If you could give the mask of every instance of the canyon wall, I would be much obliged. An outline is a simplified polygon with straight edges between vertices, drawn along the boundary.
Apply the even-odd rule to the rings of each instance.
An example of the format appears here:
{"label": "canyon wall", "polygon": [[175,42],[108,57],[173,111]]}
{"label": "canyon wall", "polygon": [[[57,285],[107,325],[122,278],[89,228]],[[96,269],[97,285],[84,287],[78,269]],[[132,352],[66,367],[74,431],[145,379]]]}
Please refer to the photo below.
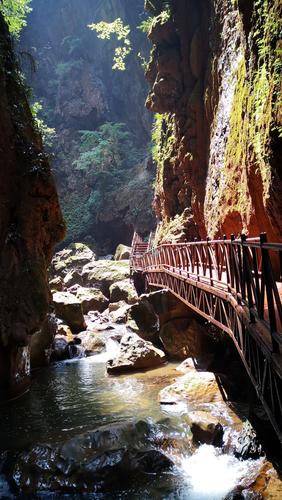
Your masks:
{"label": "canyon wall", "polygon": [[155,16],[166,8],[171,15],[156,17],[148,36],[153,45],[151,62],[147,71],[147,77],[151,88],[147,101],[147,108],[156,113],[155,132],[155,157],[158,164],[154,205],[157,216],[162,223],[158,235],[158,240],[216,237],[244,232],[252,237],[262,231],[267,231],[269,239],[281,241],[282,233],[281,130],[281,41],[279,35],[281,28],[281,2],[277,0],[233,0],[173,0],[169,2],[146,2]]}
{"label": "canyon wall", "polygon": [[15,60],[7,27],[0,15],[0,171],[0,196],[1,200],[0,217],[0,389],[0,400],[19,395],[28,386],[30,369],[30,350],[29,345],[31,336],[40,330],[46,319],[49,307],[50,296],[46,273],[46,268],[50,261],[53,246],[64,236],[64,226],[48,161],[42,150],[41,138],[35,130],[26,95]]}
{"label": "canyon wall", "polygon": [[[50,150],[54,155],[53,168],[58,188],[63,212],[68,226],[67,241],[85,240],[92,243],[99,254],[112,253],[119,242],[130,244],[134,228],[144,234],[150,231],[155,222],[151,208],[153,196],[152,184],[156,173],[150,157],[150,149],[152,114],[146,110],[144,105],[148,89],[138,52],[147,57],[149,45],[145,34],[138,27],[144,16],[143,0],[136,1],[128,0],[82,0],[38,0],[33,3],[27,26],[21,38],[20,49],[25,55],[23,59],[26,74],[33,93],[33,100],[42,102],[43,108],[42,116],[49,127],[57,131]],[[125,124],[133,142],[131,158],[128,158],[127,173],[122,179],[115,173],[114,188],[108,189],[105,197],[92,178],[96,168],[95,160],[89,172],[77,167],[76,163],[80,154],[82,130],[95,131],[106,122]],[[130,39],[134,50],[126,59],[126,71],[116,71],[112,70],[114,49],[117,45],[116,40],[99,40],[97,34],[89,29],[88,24],[103,21],[111,22],[120,17],[131,28]],[[113,179],[107,179],[108,187]]]}

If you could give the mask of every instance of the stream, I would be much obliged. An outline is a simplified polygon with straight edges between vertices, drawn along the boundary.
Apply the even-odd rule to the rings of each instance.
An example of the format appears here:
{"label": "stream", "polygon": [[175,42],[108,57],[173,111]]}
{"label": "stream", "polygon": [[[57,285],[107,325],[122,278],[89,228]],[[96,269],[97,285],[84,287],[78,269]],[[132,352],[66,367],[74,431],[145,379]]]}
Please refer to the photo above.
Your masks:
{"label": "stream", "polygon": [[[127,488],[116,489],[114,493],[100,493],[53,495],[43,494],[35,498],[100,498],[211,500],[220,500],[236,486],[242,484],[256,473],[261,464],[261,460],[240,461],[231,454],[225,454],[218,448],[204,444],[191,452],[189,428],[185,419],[185,411],[172,412],[168,406],[161,407],[158,402],[158,394],[161,389],[173,382],[176,375],[175,369],[177,365],[172,363],[154,370],[115,377],[106,375],[105,363],[116,351],[117,343],[110,339],[106,352],[91,357],[57,363],[33,373],[33,382],[30,392],[21,398],[1,408],[0,426],[0,450],[24,450],[38,443],[58,443],[93,430],[101,426],[115,423],[124,424],[143,421],[145,432],[150,425],[156,435],[156,448],[162,449],[175,464],[172,471],[158,474],[147,474],[145,479]],[[4,477],[0,478],[0,498],[18,498],[13,496]],[[160,443],[171,442],[169,446]]]}

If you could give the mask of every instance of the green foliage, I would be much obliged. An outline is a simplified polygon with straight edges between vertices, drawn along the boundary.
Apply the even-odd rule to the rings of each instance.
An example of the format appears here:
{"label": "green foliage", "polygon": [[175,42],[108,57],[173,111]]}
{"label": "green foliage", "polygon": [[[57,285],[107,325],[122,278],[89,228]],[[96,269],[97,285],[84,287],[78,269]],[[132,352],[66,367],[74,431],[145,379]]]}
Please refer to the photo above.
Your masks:
{"label": "green foliage", "polygon": [[26,26],[26,17],[28,13],[32,10],[29,6],[31,0],[3,0],[0,4],[0,10],[4,17],[8,25],[10,33],[17,38],[18,38],[23,27]]}
{"label": "green foliage", "polygon": [[149,33],[153,27],[157,25],[157,24],[162,25],[166,24],[170,19],[171,17],[171,12],[168,10],[162,10],[157,16],[151,17],[141,22],[141,23],[138,27],[139,29],[145,33]]}
{"label": "green foliage", "polygon": [[255,0],[252,24],[256,27],[252,35],[253,48],[257,56],[250,62],[243,53],[238,62],[234,77],[236,82],[230,118],[230,129],[225,150],[224,166],[221,170],[219,183],[216,195],[216,206],[213,202],[211,187],[207,192],[207,200],[206,205],[209,209],[211,234],[216,234],[221,222],[230,211],[237,212],[241,217],[243,222],[248,226],[252,215],[252,200],[249,193],[249,181],[252,177],[257,190],[262,190],[265,207],[268,203],[270,198],[273,179],[271,162],[273,153],[272,141],[274,138],[277,149],[281,125],[281,74],[282,64],[279,52],[281,21],[278,3],[270,0]]}
{"label": "green foliage", "polygon": [[163,11],[168,11],[170,14],[172,10],[172,0],[145,0],[145,7],[148,12],[151,12],[155,17]]}
{"label": "green foliage", "polygon": [[73,191],[75,192],[70,192],[61,198],[60,202],[64,218],[67,228],[67,233],[66,242],[70,242],[79,241],[81,236],[86,232],[89,225],[91,221],[91,215],[88,209],[86,209],[88,201],[89,195],[86,191],[78,192]]}
{"label": "green foliage", "polygon": [[56,135],[56,130],[53,128],[48,127],[43,118],[40,118],[40,113],[42,113],[43,108],[42,104],[38,102],[35,102],[30,106],[35,125],[40,133],[41,134],[44,146],[51,148]]}
{"label": "green foliage", "polygon": [[98,38],[105,40],[110,40],[113,36],[122,44],[115,48],[113,60],[114,63],[112,69],[117,70],[123,71],[126,69],[125,62],[125,58],[131,53],[132,49],[131,42],[129,38],[130,33],[130,29],[129,25],[124,25],[123,21],[119,18],[110,23],[103,21],[95,24],[91,24],[88,26],[91,30],[96,31]]}
{"label": "green foliage", "polygon": [[[123,123],[106,123],[94,131],[81,131],[80,155],[73,165],[76,171],[81,175],[88,187],[88,197],[81,208],[82,212],[90,214],[89,225],[98,222],[105,217],[119,217],[119,211],[124,211],[126,223],[134,225],[137,218],[148,219],[151,215],[150,209],[152,198],[152,193],[148,187],[150,183],[148,176],[144,176],[144,169],[140,169],[140,165],[148,155],[148,151],[144,148],[137,149],[134,145],[134,137]],[[69,208],[76,219],[75,205],[71,208],[68,202]],[[68,218],[71,220],[72,215]]]}
{"label": "green foliage", "polygon": [[152,131],[152,139],[153,143],[152,152],[153,159],[157,165],[157,172],[155,190],[157,195],[161,193],[163,189],[163,182],[164,170],[165,162],[170,160],[173,154],[173,150],[176,142],[176,136],[175,123],[172,115],[168,113],[163,114],[155,114],[155,118]]}

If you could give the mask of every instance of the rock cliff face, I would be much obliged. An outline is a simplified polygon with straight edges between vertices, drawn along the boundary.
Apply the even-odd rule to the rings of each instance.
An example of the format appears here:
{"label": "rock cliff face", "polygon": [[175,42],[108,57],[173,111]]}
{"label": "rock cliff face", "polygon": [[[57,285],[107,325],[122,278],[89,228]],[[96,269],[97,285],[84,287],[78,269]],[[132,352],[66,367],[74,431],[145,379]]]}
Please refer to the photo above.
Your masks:
{"label": "rock cliff face", "polygon": [[[157,114],[155,129],[156,147],[155,155],[158,162],[157,182],[155,196],[155,210],[164,227],[159,234],[159,239],[174,232],[178,238],[213,237],[244,231],[251,236],[266,230],[270,239],[281,240],[282,235],[281,202],[282,198],[281,163],[281,107],[279,103],[281,87],[281,42],[278,37],[281,26],[281,2],[274,0],[243,1],[211,0],[173,0],[164,4],[172,10],[168,21],[158,17],[148,36],[153,44],[152,59],[146,75],[151,87],[146,106]],[[150,5],[155,5],[155,15],[162,9],[153,0]]]}
{"label": "rock cliff face", "polygon": [[[151,185],[155,174],[152,162],[148,161],[152,116],[144,107],[147,91],[147,87],[141,62],[137,55],[139,50],[145,57],[149,50],[146,37],[137,27],[141,22],[144,9],[143,0],[134,1],[128,0],[84,0],[80,2],[76,0],[38,0],[32,4],[33,10],[28,19],[28,25],[23,34],[20,45],[21,50],[29,52],[33,56],[36,66],[35,72],[28,66],[29,59],[25,58],[28,80],[33,90],[35,100],[42,101],[45,120],[49,126],[55,128],[56,136],[51,150],[54,154],[54,171],[64,214],[68,228],[68,241],[78,241],[89,235],[97,245],[97,249],[100,254],[113,252],[119,242],[130,244],[134,227],[141,232],[149,232],[154,223],[151,208],[153,194]],[[80,130],[94,131],[105,122],[125,123],[133,137],[134,145],[138,151],[139,158],[133,161],[129,171],[127,180],[115,196],[109,195],[103,210],[98,208],[97,194],[93,195],[93,186],[90,181],[90,176],[75,167],[81,143]],[[98,39],[96,33],[87,28],[89,24],[104,20],[110,22],[119,17],[131,28],[130,38],[134,49],[126,61],[126,71],[112,71],[115,41],[103,41]],[[126,187],[135,178],[135,186]]]}
{"label": "rock cliff face", "polygon": [[1,200],[0,217],[0,389],[0,399],[16,396],[24,390],[29,380],[29,344],[30,336],[40,329],[46,318],[50,299],[49,290],[46,275],[46,268],[50,260],[53,245],[64,236],[64,226],[52,177],[47,159],[42,150],[41,139],[35,131],[25,92],[18,73],[6,25],[0,14],[0,156],[0,196]]}

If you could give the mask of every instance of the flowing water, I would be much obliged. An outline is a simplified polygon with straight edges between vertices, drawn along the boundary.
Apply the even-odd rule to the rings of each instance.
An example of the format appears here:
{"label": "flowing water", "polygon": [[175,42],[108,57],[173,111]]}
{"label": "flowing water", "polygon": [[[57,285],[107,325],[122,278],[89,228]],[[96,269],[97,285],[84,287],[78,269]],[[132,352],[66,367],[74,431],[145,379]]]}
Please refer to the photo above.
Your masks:
{"label": "flowing water", "polygon": [[[56,443],[92,430],[104,424],[142,420],[152,423],[164,422],[169,438],[173,436],[175,445],[164,450],[176,464],[172,473],[156,475],[148,475],[148,480],[143,484],[137,484],[133,489],[116,491],[114,496],[102,494],[87,494],[84,498],[172,499],[195,500],[220,500],[234,487],[242,483],[256,471],[260,465],[259,461],[241,461],[228,454],[223,454],[221,450],[207,445],[201,445],[192,455],[188,445],[190,436],[184,412],[177,415],[169,413],[167,407],[161,408],[158,402],[158,394],[161,389],[172,382],[176,374],[175,365],[171,364],[151,371],[114,377],[108,376],[105,369],[105,361],[113,355],[117,347],[115,341],[110,341],[107,352],[88,358],[58,363],[34,373],[31,391],[23,397],[0,408],[0,450],[19,450],[38,443]],[[7,493],[7,485],[0,475],[0,498],[4,498]],[[82,498],[82,495],[64,495],[59,498]]]}

